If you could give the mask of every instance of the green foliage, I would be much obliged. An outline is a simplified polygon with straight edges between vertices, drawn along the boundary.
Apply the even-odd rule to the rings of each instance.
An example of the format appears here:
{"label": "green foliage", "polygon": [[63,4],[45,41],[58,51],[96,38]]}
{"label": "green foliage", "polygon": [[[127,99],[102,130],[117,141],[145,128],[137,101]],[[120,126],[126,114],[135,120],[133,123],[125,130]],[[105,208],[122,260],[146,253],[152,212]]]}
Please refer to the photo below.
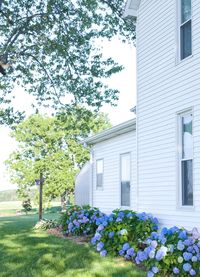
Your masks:
{"label": "green foliage", "polygon": [[27,92],[34,95],[39,105],[50,106],[57,109],[64,105],[65,109],[78,104],[85,104],[98,109],[105,103],[115,103],[118,97],[118,91],[109,87],[104,84],[104,80],[114,74],[122,70],[122,66],[118,65],[112,58],[104,58],[98,45],[99,39],[110,39],[114,36],[119,35],[123,40],[128,38],[135,39],[135,26],[130,20],[125,21],[122,17],[125,1],[121,0],[108,1],[106,0],[67,0],[43,0],[29,1],[17,0],[9,1],[0,1],[0,35],[1,39],[0,52],[0,59],[11,65],[7,72],[7,76],[0,76],[1,81],[0,89],[3,93],[0,99],[0,104],[4,103],[4,109],[1,110],[1,123],[11,123],[16,120],[21,118],[23,114],[15,113],[11,106],[9,94],[15,84],[23,86]]}
{"label": "green foliage", "polygon": [[[97,233],[101,233],[101,240],[104,244],[106,251],[114,255],[119,255],[119,252],[122,248],[125,243],[130,243],[132,247],[136,250],[140,248],[140,244],[150,235],[153,230],[157,229],[157,226],[152,218],[147,215],[144,219],[138,214],[130,210],[114,210],[109,217],[102,220],[100,227],[97,228]],[[104,227],[102,230],[102,224]]]}
{"label": "green foliage", "polygon": [[110,126],[107,116],[101,114],[93,113],[84,109],[77,108],[68,114],[61,113],[56,117],[48,117],[37,114],[30,117],[18,125],[12,133],[12,135],[18,143],[18,149],[11,154],[10,158],[6,163],[11,176],[11,181],[18,185],[18,192],[21,198],[26,198],[30,195],[31,188],[35,186],[35,180],[39,178],[40,172],[42,172],[45,182],[43,191],[44,193],[44,198],[51,200],[64,194],[72,194],[74,190],[74,178],[84,164],[89,158],[89,148],[84,147],[82,143],[83,139],[89,135]]}
{"label": "green foliage", "polygon": [[56,220],[47,219],[43,219],[39,221],[39,223],[38,221],[34,227],[34,229],[48,230],[49,229],[58,227],[58,224]]}
{"label": "green foliage", "polygon": [[80,206],[75,205],[73,206],[67,207],[67,208],[66,212],[62,215],[60,220],[62,227],[63,231],[68,235],[72,234],[75,235],[93,235],[95,232],[97,227],[96,225],[96,221],[97,219],[102,217],[104,213],[101,213],[99,209],[90,207],[89,205],[80,207]]}

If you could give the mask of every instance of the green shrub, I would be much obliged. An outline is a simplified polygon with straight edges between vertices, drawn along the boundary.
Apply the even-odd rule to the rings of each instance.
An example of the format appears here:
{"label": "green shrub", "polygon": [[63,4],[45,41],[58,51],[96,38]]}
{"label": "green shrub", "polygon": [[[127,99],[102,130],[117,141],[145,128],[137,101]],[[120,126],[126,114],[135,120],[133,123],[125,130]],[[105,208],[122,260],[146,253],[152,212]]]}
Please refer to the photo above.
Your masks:
{"label": "green shrub", "polygon": [[154,218],[150,215],[144,214],[146,213],[138,214],[129,210],[123,211],[119,210],[115,210],[111,215],[107,216],[106,215],[99,219],[96,223],[98,226],[95,236],[93,237],[91,241],[93,245],[96,245],[98,251],[107,250],[105,251],[114,255],[122,255],[124,254],[127,243],[136,251],[137,251],[142,243],[151,233],[153,231],[158,229],[158,222],[156,218]]}
{"label": "green shrub", "polygon": [[43,220],[38,221],[35,226],[34,229],[40,229],[45,230],[58,227],[59,225],[57,221],[55,220],[41,219]]}

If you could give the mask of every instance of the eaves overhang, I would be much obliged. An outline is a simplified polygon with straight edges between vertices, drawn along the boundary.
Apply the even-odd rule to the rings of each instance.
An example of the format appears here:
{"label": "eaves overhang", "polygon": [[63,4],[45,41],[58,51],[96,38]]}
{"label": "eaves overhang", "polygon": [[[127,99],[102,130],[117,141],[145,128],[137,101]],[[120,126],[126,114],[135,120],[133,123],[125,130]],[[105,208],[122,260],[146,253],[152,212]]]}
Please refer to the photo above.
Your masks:
{"label": "eaves overhang", "polygon": [[108,129],[100,133],[88,138],[84,140],[84,143],[88,145],[93,145],[101,142],[115,137],[129,132],[137,130],[136,129],[136,119],[132,119],[130,120],[125,122]]}

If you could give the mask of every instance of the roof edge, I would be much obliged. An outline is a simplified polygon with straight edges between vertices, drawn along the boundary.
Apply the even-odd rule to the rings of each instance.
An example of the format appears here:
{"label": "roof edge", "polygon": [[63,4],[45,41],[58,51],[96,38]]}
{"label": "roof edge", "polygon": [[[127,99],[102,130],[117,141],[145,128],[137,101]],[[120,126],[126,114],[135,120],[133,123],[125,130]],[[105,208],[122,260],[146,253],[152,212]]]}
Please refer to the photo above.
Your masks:
{"label": "roof edge", "polygon": [[125,9],[123,15],[124,18],[131,18],[135,19],[137,18],[137,14],[140,4],[141,0],[127,0],[125,7]]}
{"label": "roof edge", "polygon": [[114,126],[99,133],[95,135],[84,140],[84,144],[85,143],[88,145],[93,145],[100,142],[107,140],[120,135],[123,134],[136,130],[136,118],[129,120],[118,125]]}

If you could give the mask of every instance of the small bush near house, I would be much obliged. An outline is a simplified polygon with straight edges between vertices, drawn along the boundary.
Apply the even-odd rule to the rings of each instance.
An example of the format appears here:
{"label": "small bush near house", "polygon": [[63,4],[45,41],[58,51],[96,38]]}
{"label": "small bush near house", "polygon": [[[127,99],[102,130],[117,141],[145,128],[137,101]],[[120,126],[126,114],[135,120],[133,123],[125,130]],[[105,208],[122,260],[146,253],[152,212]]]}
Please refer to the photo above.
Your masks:
{"label": "small bush near house", "polygon": [[[142,245],[144,240],[154,231],[157,231],[158,227],[158,220],[150,215],[144,214],[146,213],[138,214],[129,210],[124,211],[116,210],[109,216],[104,216],[96,221],[98,227],[96,230],[95,236],[92,238],[91,243],[96,246],[97,251],[100,251],[101,255],[105,255],[107,252],[112,254],[121,256],[125,255],[127,259],[133,257],[138,249]],[[126,254],[127,250],[130,250]]]}
{"label": "small bush near house", "polygon": [[58,224],[56,220],[53,220],[43,219],[39,221],[38,221],[35,226],[34,229],[40,229],[45,230],[58,227]]}
{"label": "small bush near house", "polygon": [[24,209],[26,213],[26,214],[30,211],[32,210],[31,202],[30,199],[27,199],[22,202],[22,206]]}
{"label": "small bush near house", "polygon": [[76,235],[93,235],[95,232],[97,227],[96,226],[96,220],[104,215],[103,213],[99,211],[100,210],[96,208],[92,208],[89,206],[85,206],[81,207],[77,206],[72,206],[68,208],[67,209],[67,210],[62,217],[61,221],[63,228],[67,235],[71,234]]}

